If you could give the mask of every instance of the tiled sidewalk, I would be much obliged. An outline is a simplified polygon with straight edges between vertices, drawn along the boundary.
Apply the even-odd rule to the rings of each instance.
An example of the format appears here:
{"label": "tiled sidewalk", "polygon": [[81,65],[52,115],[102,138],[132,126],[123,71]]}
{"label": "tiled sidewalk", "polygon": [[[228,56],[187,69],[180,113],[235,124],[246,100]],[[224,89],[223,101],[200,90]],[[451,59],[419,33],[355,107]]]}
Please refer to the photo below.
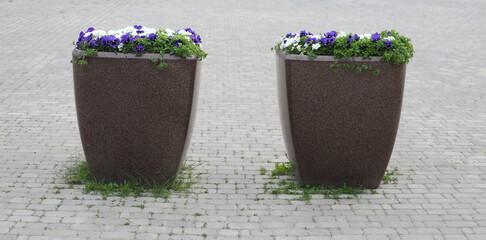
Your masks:
{"label": "tiled sidewalk", "polygon": [[[486,2],[470,0],[460,1],[389,1],[315,0],[293,1],[237,1],[227,0],[183,1],[179,0],[159,1],[66,1],[2,0],[0,4],[0,22],[2,26],[0,72],[0,239],[287,239],[366,239],[370,240],[391,239],[435,240],[450,239],[486,239],[486,65],[485,17]],[[104,201],[99,195],[84,194],[80,188],[57,190],[54,186],[63,186],[60,176],[71,155],[82,152],[75,114],[70,56],[78,32],[91,26],[102,29],[118,28],[136,24],[159,28],[193,28],[203,36],[204,47],[210,55],[203,63],[199,106],[188,163],[199,164],[196,171],[202,174],[198,183],[192,187],[190,195],[176,194],[167,199],[110,197]],[[335,201],[316,196],[309,202],[292,200],[293,196],[268,194],[264,192],[265,176],[260,175],[260,168],[273,169],[274,162],[285,162],[285,152],[278,115],[276,85],[275,55],[269,50],[284,33],[304,29],[316,32],[335,30],[367,32],[393,28],[412,38],[417,54],[408,68],[401,124],[390,166],[402,173],[397,184],[382,185],[377,194],[365,194],[356,199]]]}

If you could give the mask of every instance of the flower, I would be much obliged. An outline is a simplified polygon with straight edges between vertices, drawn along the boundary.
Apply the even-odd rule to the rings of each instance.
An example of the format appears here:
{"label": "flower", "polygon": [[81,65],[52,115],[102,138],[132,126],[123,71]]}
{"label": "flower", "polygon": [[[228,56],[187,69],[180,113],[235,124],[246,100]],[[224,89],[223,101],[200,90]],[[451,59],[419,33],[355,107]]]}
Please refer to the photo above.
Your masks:
{"label": "flower", "polygon": [[158,37],[157,34],[153,33],[151,33],[148,35],[148,39],[153,41],[154,40]]}
{"label": "flower", "polygon": [[179,48],[182,46],[180,45],[184,45],[184,42],[180,39],[176,39],[178,40],[174,41],[173,45]]}
{"label": "flower", "polygon": [[120,37],[121,41],[121,43],[125,44],[129,43],[131,39],[130,38],[130,33],[126,33]]}
{"label": "flower", "polygon": [[361,38],[356,34],[355,33],[353,37],[355,41],[357,41]]}
{"label": "flower", "polygon": [[194,35],[196,34],[191,28],[188,28],[184,29],[185,31]]}
{"label": "flower", "polygon": [[190,36],[191,40],[195,43],[198,44],[202,43],[200,35],[192,35]]}
{"label": "flower", "polygon": [[305,40],[306,44],[315,43],[317,43],[317,39],[313,37],[312,38],[308,38]]}
{"label": "flower", "polygon": [[92,27],[88,28],[89,29],[85,32],[93,32],[95,29]]}
{"label": "flower", "polygon": [[146,49],[141,45],[139,45],[133,48],[133,49],[135,53],[141,53]]}
{"label": "flower", "polygon": [[105,36],[100,39],[101,45],[102,46],[108,46],[114,48],[116,48],[120,42],[120,39],[119,39],[113,35],[108,35],[110,36]]}
{"label": "flower", "polygon": [[315,50],[321,47],[322,46],[318,43],[314,43],[316,44],[312,44],[312,49]]}
{"label": "flower", "polygon": [[386,39],[385,41],[384,39],[385,47],[386,49],[390,49],[393,45],[393,44],[390,40]]}
{"label": "flower", "polygon": [[331,44],[335,42],[335,37],[331,37],[327,38],[328,37],[322,37],[320,40],[323,45],[327,45],[326,46]]}
{"label": "flower", "polygon": [[371,41],[374,42],[381,40],[381,37],[379,33],[377,32],[375,33],[371,36]]}
{"label": "flower", "polygon": [[134,25],[133,27],[136,29],[141,30],[143,27],[140,25]]}
{"label": "flower", "polygon": [[314,35],[312,33],[305,31],[307,30],[302,30],[300,33],[300,37],[311,35]]}
{"label": "flower", "polygon": [[331,31],[325,34],[326,39],[327,38],[328,38],[335,37],[333,38],[337,37],[337,32],[335,31]]}
{"label": "flower", "polygon": [[288,33],[285,37],[286,38],[294,38],[297,34],[292,33]]}

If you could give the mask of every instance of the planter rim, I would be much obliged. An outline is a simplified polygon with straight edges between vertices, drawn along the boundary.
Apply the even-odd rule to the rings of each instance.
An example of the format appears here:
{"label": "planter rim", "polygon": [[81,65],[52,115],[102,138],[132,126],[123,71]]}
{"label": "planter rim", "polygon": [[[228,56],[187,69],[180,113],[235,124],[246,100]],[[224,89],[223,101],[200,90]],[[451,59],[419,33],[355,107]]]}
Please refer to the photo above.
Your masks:
{"label": "planter rim", "polygon": [[[158,58],[162,55],[155,53],[145,53],[140,56],[135,55],[137,54],[132,53],[128,53],[108,52],[99,52],[93,57],[110,58],[116,58],[137,59],[149,59]],[[165,60],[198,60],[199,62],[199,59],[195,57],[187,57],[185,58],[173,55],[167,54],[165,54],[161,57]],[[73,55],[79,55],[83,56],[85,55],[85,51],[81,50],[75,48],[73,51]]]}
{"label": "planter rim", "polygon": [[327,55],[320,55],[313,57],[306,55],[292,54],[288,54],[280,50],[275,51],[278,56],[288,60],[320,61],[331,61],[336,62],[334,61],[357,62],[383,62],[381,57],[376,57],[378,56],[368,58],[360,57],[341,58],[337,58],[333,56]]}

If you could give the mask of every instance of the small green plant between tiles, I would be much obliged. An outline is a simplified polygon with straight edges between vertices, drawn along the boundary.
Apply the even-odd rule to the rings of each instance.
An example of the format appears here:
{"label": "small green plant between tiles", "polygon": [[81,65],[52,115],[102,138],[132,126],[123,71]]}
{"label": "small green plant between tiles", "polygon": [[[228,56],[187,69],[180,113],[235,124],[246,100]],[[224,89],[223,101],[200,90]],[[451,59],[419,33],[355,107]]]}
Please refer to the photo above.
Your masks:
{"label": "small green plant between tiles", "polygon": [[[379,194],[375,189],[366,189],[358,187],[354,187],[344,186],[339,188],[335,188],[320,186],[312,186],[308,185],[304,186],[300,185],[295,179],[293,170],[294,166],[289,162],[284,162],[282,163],[275,163],[275,167],[268,178],[270,180],[264,184],[265,192],[270,192],[277,195],[280,194],[293,195],[297,196],[291,200],[303,200],[308,201],[312,199],[312,195],[321,195],[325,198],[338,200],[343,199],[354,199],[358,198],[360,194]],[[386,184],[392,183],[397,184],[398,179],[395,175],[401,175],[397,169],[389,171],[387,170],[383,179],[383,183]]]}
{"label": "small green plant between tiles", "polygon": [[167,198],[170,196],[172,191],[185,192],[194,184],[199,175],[193,175],[194,166],[185,164],[182,166],[177,178],[164,184],[152,184],[143,182],[139,180],[131,180],[121,184],[113,183],[105,183],[96,181],[89,171],[88,166],[86,161],[78,156],[74,161],[72,165],[68,167],[64,175],[64,180],[72,189],[74,185],[84,185],[83,191],[86,193],[98,193],[102,195],[104,199],[110,196],[115,196],[124,197],[131,196],[135,197],[148,196]]}

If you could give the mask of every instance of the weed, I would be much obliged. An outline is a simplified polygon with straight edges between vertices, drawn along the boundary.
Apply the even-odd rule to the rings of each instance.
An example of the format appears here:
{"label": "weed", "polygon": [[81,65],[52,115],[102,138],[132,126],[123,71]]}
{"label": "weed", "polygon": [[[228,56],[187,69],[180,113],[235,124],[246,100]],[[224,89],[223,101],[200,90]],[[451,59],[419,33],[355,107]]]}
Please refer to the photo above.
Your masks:
{"label": "weed", "polygon": [[285,162],[283,163],[275,163],[275,168],[271,173],[272,176],[291,175],[293,175],[293,165],[289,162]]}
{"label": "weed", "polygon": [[151,184],[143,182],[140,180],[130,180],[123,183],[107,183],[96,181],[94,177],[90,174],[88,167],[87,162],[82,160],[78,157],[72,166],[68,167],[64,177],[66,182],[71,185],[75,184],[80,185],[84,185],[84,192],[87,193],[93,192],[94,193],[99,193],[103,196],[102,199],[106,200],[108,196],[119,196],[123,197],[130,196],[138,197],[148,193],[155,197],[169,198],[171,190],[180,191],[186,191],[197,181],[193,175],[194,166],[187,165],[183,165],[177,178],[164,184]]}
{"label": "weed", "polygon": [[402,175],[401,172],[400,174],[396,168],[393,170],[387,170],[384,175],[382,179],[383,183],[385,184],[394,183],[392,184],[397,184],[398,179],[397,175]]}
{"label": "weed", "polygon": [[259,169],[260,173],[260,175],[266,175],[267,171],[266,169],[262,167],[262,168]]}

